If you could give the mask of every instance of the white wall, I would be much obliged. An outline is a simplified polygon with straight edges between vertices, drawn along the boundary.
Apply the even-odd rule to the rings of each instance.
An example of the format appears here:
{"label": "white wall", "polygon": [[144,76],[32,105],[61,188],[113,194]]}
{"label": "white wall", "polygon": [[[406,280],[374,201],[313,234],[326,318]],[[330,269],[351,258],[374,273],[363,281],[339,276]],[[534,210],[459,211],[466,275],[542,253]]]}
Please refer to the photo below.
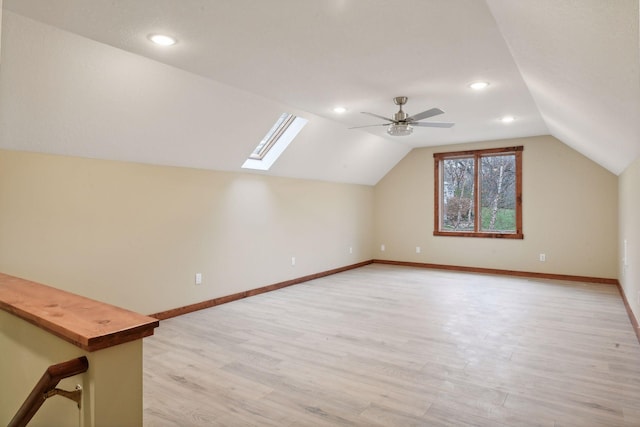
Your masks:
{"label": "white wall", "polygon": [[96,158],[239,172],[243,163],[283,112],[298,114],[310,121],[270,170],[269,175],[373,185],[409,150],[407,146],[363,132],[355,132],[344,125],[243,91],[164,64],[39,23],[5,10],[2,40],[2,65],[0,72],[0,148]]}
{"label": "white wall", "polygon": [[[0,0],[0,42],[1,42],[1,38],[2,30],[1,32],[2,27],[1,22],[2,24],[2,12],[3,0]],[[1,48],[0,50],[0,64],[1,62]],[[1,43],[0,44],[1,47]]]}
{"label": "white wall", "polygon": [[[637,320],[640,320],[640,201],[640,159],[636,159],[619,177],[619,198],[620,202],[619,215],[619,255],[618,262],[620,283],[626,295],[630,306]],[[626,242],[626,264],[625,261],[625,240]]]}
{"label": "white wall", "polygon": [[[550,136],[543,136],[452,146],[415,149],[375,186],[375,258],[463,266],[609,278],[617,278],[617,177],[606,170]],[[470,149],[514,146],[523,144],[523,240],[433,236],[434,212],[434,153]],[[546,253],[546,262],[539,262],[539,253]],[[386,252],[380,251],[380,244],[386,244]],[[422,253],[416,254],[416,246],[422,247]]]}

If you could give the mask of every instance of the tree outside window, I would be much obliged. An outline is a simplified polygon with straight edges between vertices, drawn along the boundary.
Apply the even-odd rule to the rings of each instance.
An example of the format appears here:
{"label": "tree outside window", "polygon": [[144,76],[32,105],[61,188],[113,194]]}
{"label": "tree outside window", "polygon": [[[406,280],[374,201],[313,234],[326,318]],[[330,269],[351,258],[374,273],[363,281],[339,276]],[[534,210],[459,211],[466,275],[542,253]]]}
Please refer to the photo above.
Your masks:
{"label": "tree outside window", "polygon": [[435,164],[435,222],[434,235],[447,235],[471,237],[482,237],[523,238],[521,213],[522,195],[522,146],[505,148],[434,154]]}

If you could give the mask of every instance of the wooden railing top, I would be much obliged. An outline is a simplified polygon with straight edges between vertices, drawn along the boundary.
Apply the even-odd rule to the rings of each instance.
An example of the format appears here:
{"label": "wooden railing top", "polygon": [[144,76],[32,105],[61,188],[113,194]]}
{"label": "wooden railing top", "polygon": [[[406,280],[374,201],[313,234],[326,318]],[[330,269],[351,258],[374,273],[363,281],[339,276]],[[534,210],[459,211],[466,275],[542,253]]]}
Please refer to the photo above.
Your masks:
{"label": "wooden railing top", "polygon": [[0,308],[37,326],[87,351],[93,351],[140,339],[152,335],[154,330],[159,324],[158,320],[147,316],[31,281],[0,273]]}

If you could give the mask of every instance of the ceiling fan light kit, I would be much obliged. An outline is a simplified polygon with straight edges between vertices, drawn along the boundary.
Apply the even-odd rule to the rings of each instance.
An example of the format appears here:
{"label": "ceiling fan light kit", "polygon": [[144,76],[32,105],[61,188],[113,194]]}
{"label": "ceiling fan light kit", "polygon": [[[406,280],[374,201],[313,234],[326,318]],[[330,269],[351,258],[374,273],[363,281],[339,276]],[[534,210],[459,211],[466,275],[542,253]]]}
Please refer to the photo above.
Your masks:
{"label": "ceiling fan light kit", "polygon": [[390,123],[360,126],[350,129],[374,126],[387,126],[387,133],[392,136],[407,136],[412,134],[414,126],[421,127],[432,127],[449,128],[455,125],[454,123],[434,122],[419,122],[424,119],[445,113],[438,108],[433,108],[411,116],[404,112],[402,106],[406,104],[408,98],[404,96],[400,96],[393,99],[394,103],[399,106],[399,111],[394,114],[392,119],[372,113],[366,112],[361,113],[385,120]]}
{"label": "ceiling fan light kit", "polygon": [[413,131],[413,127],[407,124],[397,124],[393,123],[389,125],[387,129],[387,133],[392,136],[406,136],[411,135]]}

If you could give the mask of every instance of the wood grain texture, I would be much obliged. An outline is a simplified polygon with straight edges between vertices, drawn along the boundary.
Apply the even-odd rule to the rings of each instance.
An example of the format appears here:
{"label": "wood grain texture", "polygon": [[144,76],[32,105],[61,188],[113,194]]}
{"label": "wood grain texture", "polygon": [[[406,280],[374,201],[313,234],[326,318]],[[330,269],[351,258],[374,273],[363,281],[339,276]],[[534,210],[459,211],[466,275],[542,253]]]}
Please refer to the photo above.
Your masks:
{"label": "wood grain texture", "polygon": [[150,426],[508,426],[640,426],[640,346],[629,326],[624,306],[616,287],[604,284],[474,274],[378,264],[374,264],[163,321],[155,336],[144,341],[144,426]]}
{"label": "wood grain texture", "polygon": [[0,273],[0,308],[37,326],[87,351],[95,351],[152,335],[154,330],[159,324],[158,320],[150,317],[34,282]]}

